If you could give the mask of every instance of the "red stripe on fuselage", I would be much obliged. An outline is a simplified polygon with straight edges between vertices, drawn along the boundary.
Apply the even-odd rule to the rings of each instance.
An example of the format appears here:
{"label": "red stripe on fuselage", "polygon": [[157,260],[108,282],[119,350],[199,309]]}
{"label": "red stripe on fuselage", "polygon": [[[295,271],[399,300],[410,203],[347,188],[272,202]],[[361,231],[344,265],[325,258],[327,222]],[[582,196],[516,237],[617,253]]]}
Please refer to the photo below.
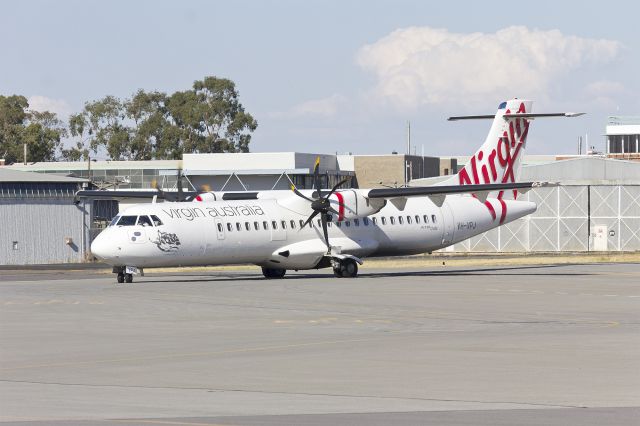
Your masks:
{"label": "red stripe on fuselage", "polygon": [[338,201],[338,212],[339,214],[338,221],[342,221],[344,218],[344,198],[340,192],[335,192],[334,194],[336,197]]}

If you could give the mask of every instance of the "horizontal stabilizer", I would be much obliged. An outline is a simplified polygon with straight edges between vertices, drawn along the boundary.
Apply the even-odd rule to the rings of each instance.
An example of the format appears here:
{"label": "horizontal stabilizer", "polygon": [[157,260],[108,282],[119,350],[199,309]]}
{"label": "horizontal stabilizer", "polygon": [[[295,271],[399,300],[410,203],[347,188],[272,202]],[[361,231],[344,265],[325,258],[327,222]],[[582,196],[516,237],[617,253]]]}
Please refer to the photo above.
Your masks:
{"label": "horizontal stabilizer", "polygon": [[[503,114],[502,117],[505,120],[521,118],[533,119],[537,118],[558,117],[576,117],[586,114],[583,112],[564,112],[560,113],[515,113]],[[471,115],[467,116],[453,116],[448,118],[448,121],[468,120],[483,119],[494,119],[496,115]]]}

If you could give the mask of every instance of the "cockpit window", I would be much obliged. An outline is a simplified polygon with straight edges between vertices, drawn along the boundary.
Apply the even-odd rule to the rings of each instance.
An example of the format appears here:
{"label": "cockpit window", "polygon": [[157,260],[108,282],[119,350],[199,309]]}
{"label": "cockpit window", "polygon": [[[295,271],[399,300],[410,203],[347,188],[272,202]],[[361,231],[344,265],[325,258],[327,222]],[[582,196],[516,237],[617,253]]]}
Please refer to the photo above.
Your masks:
{"label": "cockpit window", "polygon": [[162,221],[155,215],[150,215],[151,219],[154,225],[155,226],[159,226],[163,225]]}
{"label": "cockpit window", "polygon": [[140,226],[147,227],[151,227],[153,226],[151,220],[148,216],[142,215],[138,217],[137,225]]}
{"label": "cockpit window", "polygon": [[117,223],[118,226],[133,226],[136,224],[137,216],[122,216],[118,222]]}
{"label": "cockpit window", "polygon": [[111,221],[109,225],[109,226],[113,226],[117,223],[121,216],[118,215],[114,217]]}

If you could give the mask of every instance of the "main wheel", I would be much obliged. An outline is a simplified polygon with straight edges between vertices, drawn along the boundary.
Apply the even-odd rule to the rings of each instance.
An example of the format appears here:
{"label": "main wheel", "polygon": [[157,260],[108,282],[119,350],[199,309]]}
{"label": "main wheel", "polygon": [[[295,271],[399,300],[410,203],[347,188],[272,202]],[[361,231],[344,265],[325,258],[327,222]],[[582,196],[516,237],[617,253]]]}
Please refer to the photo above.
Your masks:
{"label": "main wheel", "polygon": [[132,283],[133,281],[133,275],[131,274],[125,274],[125,282],[128,283]]}
{"label": "main wheel", "polygon": [[338,278],[342,278],[343,277],[341,269],[341,267],[335,267],[333,268],[334,276]]}
{"label": "main wheel", "polygon": [[279,279],[284,277],[286,273],[286,269],[279,269],[262,267],[262,271],[265,278],[272,279]]}
{"label": "main wheel", "polygon": [[119,283],[123,283],[125,279],[125,278],[124,274],[120,272],[120,273],[117,274],[117,282]]}
{"label": "main wheel", "polygon": [[357,276],[358,271],[358,267],[357,262],[352,259],[346,259],[342,260],[340,269],[342,277],[349,278],[353,278]]}

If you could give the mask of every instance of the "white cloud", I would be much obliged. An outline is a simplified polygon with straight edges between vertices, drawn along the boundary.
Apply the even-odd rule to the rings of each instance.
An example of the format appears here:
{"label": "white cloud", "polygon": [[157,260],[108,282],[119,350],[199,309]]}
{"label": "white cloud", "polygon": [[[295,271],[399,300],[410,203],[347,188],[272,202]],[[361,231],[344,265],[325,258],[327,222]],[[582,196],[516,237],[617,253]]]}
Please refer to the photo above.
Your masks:
{"label": "white cloud", "polygon": [[65,119],[71,114],[72,110],[68,103],[61,99],[54,99],[39,95],[35,95],[28,98],[29,108],[30,110],[42,112],[47,111],[56,113],[60,119]]}
{"label": "white cloud", "polygon": [[513,97],[530,97],[539,99],[549,94],[552,84],[569,75],[571,71],[588,64],[606,63],[612,60],[622,48],[616,40],[590,39],[564,35],[558,30],[544,31],[518,26],[512,26],[493,33],[452,33],[447,30],[424,27],[414,27],[396,30],[372,44],[362,47],[357,55],[357,62],[364,69],[374,73],[378,80],[372,92],[374,97],[402,109],[413,109],[421,105],[434,105],[452,102],[469,104]]}
{"label": "white cloud", "polygon": [[335,116],[343,105],[347,102],[347,98],[339,94],[334,94],[329,97],[306,101],[295,106],[284,112],[278,112],[271,115],[277,118],[317,117],[327,118]]}

